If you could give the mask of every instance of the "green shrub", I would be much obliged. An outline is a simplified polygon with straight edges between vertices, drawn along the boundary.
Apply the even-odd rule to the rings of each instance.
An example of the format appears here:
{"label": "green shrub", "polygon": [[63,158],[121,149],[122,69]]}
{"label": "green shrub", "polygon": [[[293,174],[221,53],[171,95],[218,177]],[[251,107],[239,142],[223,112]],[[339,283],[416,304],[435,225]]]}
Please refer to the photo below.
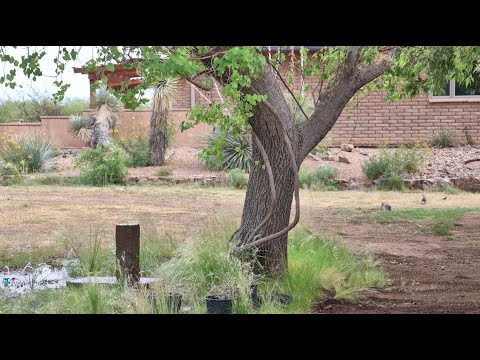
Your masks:
{"label": "green shrub", "polygon": [[233,187],[240,189],[246,188],[248,181],[246,174],[241,170],[239,169],[233,169],[228,172],[227,178],[227,182],[228,186]]}
{"label": "green shrub", "polygon": [[319,189],[328,189],[326,190],[336,189],[333,179],[337,176],[338,170],[330,165],[323,165],[318,167],[311,171],[304,167],[301,167],[299,174],[299,183],[301,188]]}
{"label": "green shrub", "polygon": [[418,145],[411,148],[406,148],[405,146],[401,146],[394,150],[389,150],[385,147],[381,148],[379,155],[368,160],[362,166],[362,171],[369,180],[375,180],[382,177],[394,179],[393,182],[397,181],[394,178],[406,173],[415,173],[422,167],[425,161],[426,151],[420,146]]}
{"label": "green shrub", "polygon": [[210,159],[207,164],[214,168],[225,169],[223,170],[240,169],[250,173],[250,165],[252,153],[251,135],[247,133],[237,135],[233,135],[216,130],[207,136],[208,147],[211,148],[220,143],[222,146],[223,156],[219,165],[214,159]]}
{"label": "green shrub", "polygon": [[126,152],[115,144],[107,146],[100,145],[97,149],[91,149],[84,152],[79,156],[75,163],[77,167],[79,167],[85,183],[97,186],[104,186],[110,184],[124,184],[128,169],[126,164],[127,158]]}
{"label": "green shrub", "polygon": [[6,186],[20,183],[22,179],[22,177],[20,173],[16,167],[12,164],[8,163],[3,163],[5,164],[0,164],[0,184],[2,185],[6,185]]}
{"label": "green shrub", "polygon": [[172,171],[169,169],[165,167],[161,167],[157,172],[157,176],[168,176],[172,175]]}
{"label": "green shrub", "polygon": [[54,146],[51,141],[40,135],[26,135],[21,137],[10,137],[4,140],[0,146],[0,157],[6,162],[16,166],[20,172],[25,173],[48,171],[52,169],[54,165],[53,161],[60,153]]}
{"label": "green shrub", "polygon": [[150,166],[150,155],[149,140],[146,135],[141,134],[137,135],[125,137],[115,140],[115,143],[125,150],[128,156],[127,161],[127,166]]}
{"label": "green shrub", "polygon": [[456,136],[456,132],[452,130],[441,130],[434,134],[430,142],[432,147],[442,148],[453,147],[454,145],[454,137]]}
{"label": "green shrub", "polygon": [[386,173],[381,176],[378,180],[379,180],[379,184],[376,186],[378,190],[403,190],[405,187],[403,177],[398,174],[394,172],[389,172],[391,173]]}

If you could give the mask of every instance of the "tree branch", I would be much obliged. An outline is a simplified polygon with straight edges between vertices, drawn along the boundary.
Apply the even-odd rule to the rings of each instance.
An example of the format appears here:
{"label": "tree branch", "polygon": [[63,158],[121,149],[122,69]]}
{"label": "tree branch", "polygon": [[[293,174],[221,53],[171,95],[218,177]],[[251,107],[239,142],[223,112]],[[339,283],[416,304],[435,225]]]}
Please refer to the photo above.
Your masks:
{"label": "tree branch", "polygon": [[334,83],[328,86],[326,90],[319,96],[319,100],[313,115],[300,127],[300,131],[303,136],[304,141],[301,148],[298,152],[298,161],[303,160],[307,155],[326,135],[331,130],[347,103],[363,86],[372,81],[389,69],[392,63],[394,54],[396,47],[389,50],[386,54],[383,52],[377,61],[371,64],[366,64],[358,65],[361,47],[351,47],[347,53],[343,67]]}
{"label": "tree branch", "polygon": [[307,120],[308,118],[308,117],[297,99],[291,90],[289,86],[288,86],[279,72],[267,58],[267,63],[273,68],[279,77],[281,81],[295,101],[298,106],[305,117]]}
{"label": "tree branch", "polygon": [[209,86],[208,88],[204,86],[198,82],[190,78],[185,78],[185,80],[197,87],[201,89],[206,91],[210,91],[211,89]]}
{"label": "tree branch", "polygon": [[266,167],[268,174],[271,193],[271,198],[272,198],[269,212],[265,218],[253,231],[245,243],[249,243],[253,240],[255,236],[265,224],[269,221],[273,214],[276,207],[277,202],[277,198],[274,179],[273,173],[269,159],[267,154],[264,148],[259,139],[252,129],[252,136],[260,152],[262,158]]}

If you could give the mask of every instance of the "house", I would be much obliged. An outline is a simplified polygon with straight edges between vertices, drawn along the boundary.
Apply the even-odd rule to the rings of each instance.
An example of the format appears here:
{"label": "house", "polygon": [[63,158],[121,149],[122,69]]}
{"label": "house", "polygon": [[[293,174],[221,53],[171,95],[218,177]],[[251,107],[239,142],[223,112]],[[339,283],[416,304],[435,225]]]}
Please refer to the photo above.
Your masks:
{"label": "house", "polygon": [[[472,143],[480,144],[480,79],[478,75],[468,87],[457,84],[452,80],[446,85],[445,94],[428,96],[420,95],[414,98],[392,103],[385,103],[383,94],[375,92],[362,99],[357,109],[344,111],[328,136],[330,145],[335,146],[344,143],[351,143],[357,146],[377,146],[386,143],[394,145],[428,141],[435,132],[445,129],[456,131],[456,141],[460,144]],[[201,90],[185,80],[180,80],[178,84],[173,108],[174,112],[187,112],[196,104],[203,104],[222,101],[218,90],[214,87],[209,91]],[[287,72],[296,69],[296,73],[293,79],[293,87],[298,90],[304,91],[307,96],[309,91],[317,91],[322,85],[316,77],[300,76],[300,70],[303,64],[298,47],[286,51],[286,61],[279,67],[279,73],[283,76]],[[126,69],[121,65],[116,65],[113,72],[104,72],[108,79],[107,86],[118,88],[122,81],[126,81],[129,87],[138,85],[141,81],[134,69]],[[279,47],[265,47],[265,56],[270,58],[280,51]],[[91,84],[100,76],[90,71],[88,78]],[[309,47],[309,52],[317,51],[322,47]],[[74,72],[83,72],[82,68],[75,68]],[[309,84],[310,90],[305,90],[305,84]],[[286,90],[279,78],[279,82],[284,90]],[[208,127],[204,127],[206,132],[210,131]]]}

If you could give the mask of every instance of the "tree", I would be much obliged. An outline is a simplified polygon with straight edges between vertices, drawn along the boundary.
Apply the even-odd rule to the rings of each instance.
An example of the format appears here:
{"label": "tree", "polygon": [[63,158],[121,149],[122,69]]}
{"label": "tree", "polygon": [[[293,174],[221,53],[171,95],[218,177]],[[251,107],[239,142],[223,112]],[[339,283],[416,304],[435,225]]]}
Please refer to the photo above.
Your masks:
{"label": "tree", "polygon": [[154,91],[153,100],[153,106],[149,131],[150,157],[150,164],[156,166],[164,165],[165,153],[168,146],[168,122],[172,105],[176,80],[168,77],[163,79],[159,79],[157,83],[153,87]]}
{"label": "tree", "polygon": [[[304,90],[310,93],[315,107],[310,117],[303,111],[304,121],[297,124],[286,100],[291,100],[302,110],[300,94],[291,87],[293,73],[281,74],[278,67],[286,58],[282,51],[265,57],[266,47],[198,46],[172,47],[160,46],[120,47],[100,47],[98,56],[87,63],[87,69],[100,69],[100,64],[112,67],[114,63],[126,63],[131,56],[142,59],[140,70],[144,85],[120,94],[126,106],[133,108],[149,100],[142,99],[142,91],[161,75],[183,78],[199,89],[209,90],[218,81],[222,87],[223,102],[195,106],[190,113],[190,118],[182,123],[183,130],[202,122],[214,125],[217,129],[232,134],[239,134],[246,130],[251,131],[253,140],[252,167],[240,227],[232,237],[231,242],[236,253],[245,254],[250,249],[258,249],[256,255],[262,268],[274,276],[282,276],[287,268],[287,233],[298,223],[300,216],[298,169],[304,158],[326,136],[355,94],[378,90],[385,91],[389,100],[416,95],[420,92],[440,91],[444,86],[446,79],[453,78],[460,83],[469,83],[473,71],[479,71],[480,47],[397,47],[393,46],[357,47],[324,47],[312,52],[301,46],[301,70],[305,76],[315,76],[319,80],[317,88]],[[213,158],[220,162],[223,139],[219,137],[218,142],[202,154],[207,162]],[[19,65],[24,72],[40,76],[34,61]],[[0,77],[0,83],[11,86],[15,75],[10,72],[6,79]],[[76,55],[64,47],[58,52],[64,54],[65,62]],[[55,95],[61,98],[68,84],[59,83],[59,92]],[[15,60],[0,51],[0,58],[15,65]],[[286,99],[277,80],[281,80],[291,98]],[[289,223],[293,199],[295,198],[294,220]]]}

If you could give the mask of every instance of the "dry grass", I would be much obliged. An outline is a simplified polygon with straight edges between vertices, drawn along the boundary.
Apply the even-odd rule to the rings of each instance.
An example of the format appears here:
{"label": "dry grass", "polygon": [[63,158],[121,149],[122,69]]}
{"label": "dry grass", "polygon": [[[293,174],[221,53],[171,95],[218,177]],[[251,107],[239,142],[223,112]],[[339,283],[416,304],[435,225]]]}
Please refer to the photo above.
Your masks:
{"label": "dry grass", "polygon": [[[42,186],[3,186],[0,196],[0,250],[12,251],[22,249],[29,245],[36,248],[58,246],[59,234],[68,226],[84,230],[91,227],[101,229],[113,238],[116,223],[127,221],[138,221],[142,223],[154,224],[157,230],[175,233],[180,238],[188,237],[204,227],[207,220],[217,217],[225,217],[239,221],[245,195],[244,191],[225,188],[203,188],[183,186],[146,186],[128,187],[118,186],[105,188]],[[367,209],[380,208],[381,201],[385,201],[392,205],[393,209],[412,208],[420,208],[421,193],[373,192],[321,192],[301,190],[301,212],[302,222],[309,223],[318,212],[331,211],[341,209]],[[480,194],[463,193],[454,195],[439,193],[427,193],[428,202],[426,208],[463,208],[480,206]],[[448,195],[447,201],[441,199]]]}

